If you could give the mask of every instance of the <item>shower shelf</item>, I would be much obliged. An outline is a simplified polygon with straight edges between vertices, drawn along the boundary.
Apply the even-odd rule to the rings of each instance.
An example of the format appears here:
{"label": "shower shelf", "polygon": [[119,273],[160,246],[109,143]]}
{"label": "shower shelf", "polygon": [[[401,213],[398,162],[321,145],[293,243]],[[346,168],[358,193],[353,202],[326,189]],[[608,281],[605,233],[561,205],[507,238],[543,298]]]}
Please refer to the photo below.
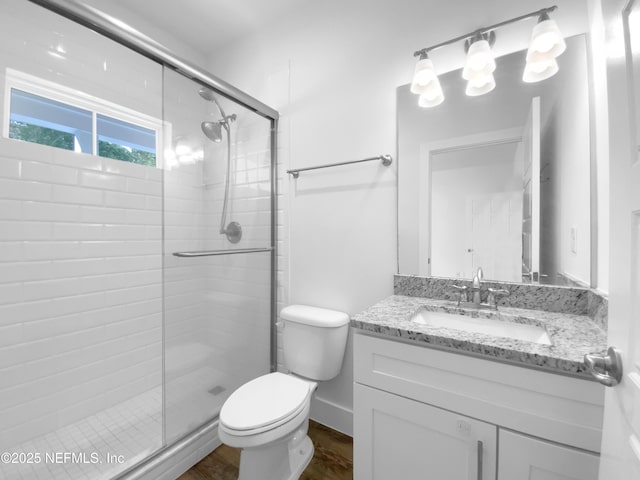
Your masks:
{"label": "shower shelf", "polygon": [[178,252],[174,252],[172,256],[181,257],[192,257],[215,256],[237,254],[255,253],[266,252],[270,252],[274,249],[270,247],[264,248],[256,248],[236,249],[216,250],[198,251]]}
{"label": "shower shelf", "polygon": [[291,174],[294,178],[298,178],[300,172],[305,171],[327,168],[330,167],[346,165],[370,161],[381,160],[383,165],[387,166],[391,165],[392,161],[392,156],[387,154],[358,160],[348,161],[336,163],[304,168],[298,169],[287,170],[286,174]]}

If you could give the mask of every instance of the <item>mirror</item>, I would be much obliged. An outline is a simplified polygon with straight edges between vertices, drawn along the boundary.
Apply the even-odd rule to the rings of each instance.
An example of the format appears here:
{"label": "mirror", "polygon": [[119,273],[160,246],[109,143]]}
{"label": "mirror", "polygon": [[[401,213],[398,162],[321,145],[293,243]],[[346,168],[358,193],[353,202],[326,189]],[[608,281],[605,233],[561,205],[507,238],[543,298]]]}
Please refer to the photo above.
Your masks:
{"label": "mirror", "polygon": [[593,185],[591,171],[588,73],[586,39],[583,34],[566,39],[568,49],[557,59],[561,70],[556,75],[539,83],[527,84],[521,80],[527,51],[514,52],[496,59],[496,88],[490,93],[476,97],[465,96],[465,84],[459,69],[439,76],[446,100],[435,108],[420,108],[417,96],[409,92],[409,85],[398,87],[397,95],[399,183],[398,188],[398,242],[399,274],[470,279],[478,267],[482,267],[486,280],[534,282],[558,285],[591,286],[592,230],[596,226],[591,217]]}

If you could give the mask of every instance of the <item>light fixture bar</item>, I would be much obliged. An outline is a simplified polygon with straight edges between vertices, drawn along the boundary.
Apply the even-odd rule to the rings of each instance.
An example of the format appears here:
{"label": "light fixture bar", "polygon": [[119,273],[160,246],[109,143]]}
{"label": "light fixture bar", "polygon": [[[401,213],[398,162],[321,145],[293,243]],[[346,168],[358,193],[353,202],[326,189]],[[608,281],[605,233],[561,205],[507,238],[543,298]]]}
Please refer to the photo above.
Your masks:
{"label": "light fixture bar", "polygon": [[544,14],[547,14],[556,10],[558,6],[554,6],[545,8],[526,14],[514,18],[486,27],[481,28],[471,32],[443,42],[418,50],[413,53],[414,57],[418,57],[436,49],[464,40],[479,34],[481,35],[505,25],[533,17],[539,17]]}

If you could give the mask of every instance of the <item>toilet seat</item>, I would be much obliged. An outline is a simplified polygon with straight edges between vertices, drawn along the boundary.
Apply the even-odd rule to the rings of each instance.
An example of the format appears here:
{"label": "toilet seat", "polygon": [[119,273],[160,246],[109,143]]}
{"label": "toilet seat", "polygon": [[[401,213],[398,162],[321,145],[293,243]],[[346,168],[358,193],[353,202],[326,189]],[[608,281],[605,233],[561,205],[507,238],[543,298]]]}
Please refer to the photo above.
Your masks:
{"label": "toilet seat", "polygon": [[250,436],[274,429],[288,422],[300,414],[309,404],[314,384],[290,375],[274,372],[257,378],[241,386],[227,399],[221,410],[219,419],[222,427],[229,433],[235,436]]}

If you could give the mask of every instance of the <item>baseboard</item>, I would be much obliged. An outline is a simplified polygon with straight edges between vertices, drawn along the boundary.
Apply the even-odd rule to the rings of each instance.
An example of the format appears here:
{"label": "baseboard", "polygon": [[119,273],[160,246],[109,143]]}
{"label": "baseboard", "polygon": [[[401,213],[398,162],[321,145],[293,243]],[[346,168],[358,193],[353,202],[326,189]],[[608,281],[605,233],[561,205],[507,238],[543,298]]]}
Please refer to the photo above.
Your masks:
{"label": "baseboard", "polygon": [[315,421],[331,428],[347,435],[353,436],[353,411],[342,406],[316,396],[312,398],[311,405],[311,410],[310,417]]}
{"label": "baseboard", "polygon": [[218,424],[216,420],[200,428],[171,446],[163,450],[133,470],[115,480],[175,480],[181,475],[205,457],[221,444],[218,434]]}

